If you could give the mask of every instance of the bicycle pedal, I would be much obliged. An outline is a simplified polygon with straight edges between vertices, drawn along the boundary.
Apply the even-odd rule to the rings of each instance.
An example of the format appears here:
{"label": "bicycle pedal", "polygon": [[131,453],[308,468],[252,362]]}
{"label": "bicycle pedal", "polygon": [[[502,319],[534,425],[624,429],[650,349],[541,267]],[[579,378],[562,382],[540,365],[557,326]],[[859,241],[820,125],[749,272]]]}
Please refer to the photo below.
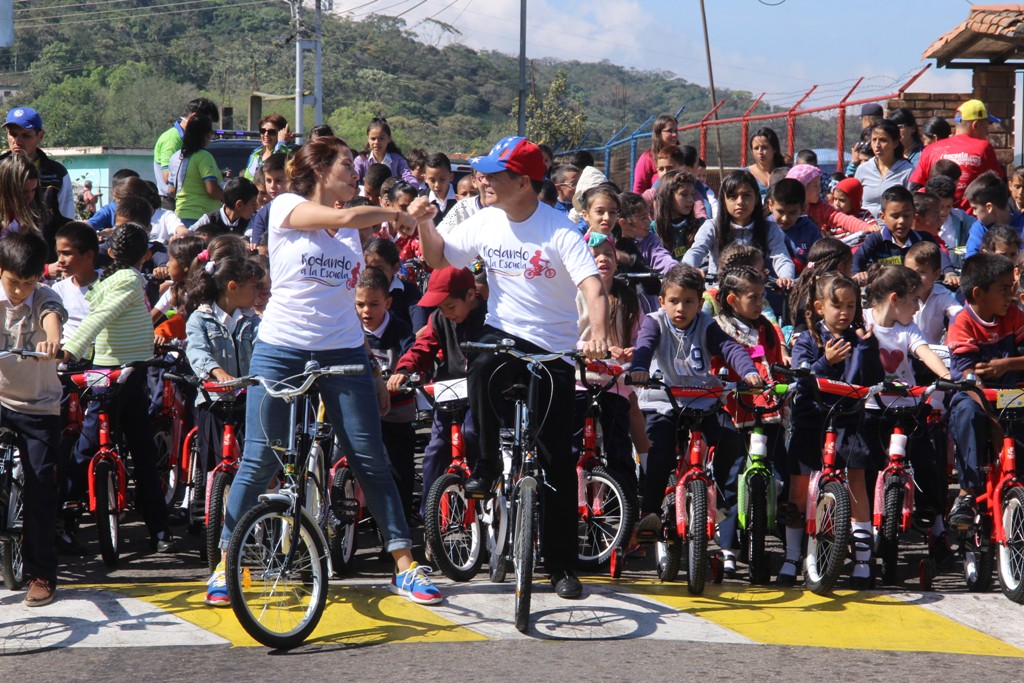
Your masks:
{"label": "bicycle pedal", "polygon": [[658,542],[660,539],[660,534],[656,531],[638,531],[636,535],[636,542],[642,544],[650,544]]}
{"label": "bicycle pedal", "polygon": [[343,524],[350,524],[356,522],[358,518],[360,507],[358,499],[342,499],[332,501],[332,511],[338,523]]}

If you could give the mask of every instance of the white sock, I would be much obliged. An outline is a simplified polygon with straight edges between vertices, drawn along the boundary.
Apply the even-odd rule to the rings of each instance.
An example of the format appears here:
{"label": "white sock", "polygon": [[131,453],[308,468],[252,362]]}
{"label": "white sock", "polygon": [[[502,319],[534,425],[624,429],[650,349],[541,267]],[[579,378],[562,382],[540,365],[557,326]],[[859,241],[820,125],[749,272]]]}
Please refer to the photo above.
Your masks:
{"label": "white sock", "polygon": [[804,535],[804,530],[801,526],[796,528],[790,527],[786,527],[785,534],[785,559],[798,563],[801,555],[802,544]]}
{"label": "white sock", "polygon": [[[858,563],[869,562],[872,556],[871,550],[872,534],[872,526],[870,522],[852,522],[851,529],[854,541],[854,558]],[[853,577],[864,578],[870,577],[870,564],[854,564],[853,573]]]}

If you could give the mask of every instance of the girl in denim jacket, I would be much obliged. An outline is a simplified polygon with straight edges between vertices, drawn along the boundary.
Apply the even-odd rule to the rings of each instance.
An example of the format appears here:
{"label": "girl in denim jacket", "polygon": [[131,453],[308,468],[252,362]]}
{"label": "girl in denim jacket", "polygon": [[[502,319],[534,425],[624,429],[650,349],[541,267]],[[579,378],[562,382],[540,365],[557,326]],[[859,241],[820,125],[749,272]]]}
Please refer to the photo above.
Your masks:
{"label": "girl in denim jacket", "polygon": [[[258,261],[231,250],[219,250],[224,255],[218,258],[217,249],[201,252],[195,259],[188,280],[188,306],[190,310],[186,327],[187,339],[186,354],[193,370],[200,380],[222,382],[247,374],[260,319],[252,309],[264,271]],[[199,430],[201,461],[204,473],[219,459],[223,419],[213,412],[201,393],[197,399],[196,418]]]}

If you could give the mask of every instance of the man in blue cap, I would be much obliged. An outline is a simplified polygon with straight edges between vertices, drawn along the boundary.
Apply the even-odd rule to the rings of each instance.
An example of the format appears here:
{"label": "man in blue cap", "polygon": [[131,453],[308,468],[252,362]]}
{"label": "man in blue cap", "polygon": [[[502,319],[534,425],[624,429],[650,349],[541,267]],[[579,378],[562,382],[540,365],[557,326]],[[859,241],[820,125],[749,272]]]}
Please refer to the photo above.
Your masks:
{"label": "man in blue cap", "polygon": [[[467,266],[479,256],[486,265],[489,289],[488,310],[480,342],[493,343],[510,338],[518,350],[539,355],[576,347],[579,337],[577,289],[587,304],[591,338],[582,349],[591,358],[607,356],[608,302],[593,258],[576,228],[563,213],[537,200],[546,169],[541,149],[523,137],[509,137],[498,142],[488,155],[469,160],[484,190],[493,192],[494,202],[441,236],[433,224],[436,207],[419,197],[408,209],[417,220],[423,255],[432,268]],[[542,533],[544,561],[558,596],[578,599],[583,590],[575,572],[578,550],[577,485],[569,425],[573,424],[574,366],[560,358],[545,364],[546,376],[540,387],[539,455],[549,486],[541,487],[545,508]],[[486,352],[473,355],[468,367],[468,394],[478,431],[479,459],[464,489],[470,497],[487,497],[502,467],[499,452],[499,409],[503,404],[501,393],[524,373],[524,362],[502,354]]]}
{"label": "man in blue cap", "polygon": [[[65,166],[49,158],[39,147],[45,135],[42,118],[36,110],[25,107],[18,107],[8,111],[4,127],[7,133],[8,146],[12,151],[24,153],[38,168],[40,175],[39,191],[43,200],[51,214],[50,222],[58,226],[75,218],[75,206],[71,180]],[[58,216],[65,218],[61,221]]]}

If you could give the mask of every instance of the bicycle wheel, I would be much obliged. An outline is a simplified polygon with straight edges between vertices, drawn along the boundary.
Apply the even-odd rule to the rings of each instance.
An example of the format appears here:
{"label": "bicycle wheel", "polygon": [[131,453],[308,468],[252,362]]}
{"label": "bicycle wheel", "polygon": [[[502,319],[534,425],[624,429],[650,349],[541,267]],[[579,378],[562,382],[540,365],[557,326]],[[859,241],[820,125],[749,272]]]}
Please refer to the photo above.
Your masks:
{"label": "bicycle wheel", "polygon": [[335,524],[329,539],[332,567],[335,576],[343,576],[351,570],[357,546],[357,527],[360,505],[357,493],[357,486],[354,475],[348,467],[340,467],[335,471],[330,494],[335,520]]}
{"label": "bicycle wheel", "polygon": [[211,482],[209,497],[209,505],[204,543],[206,559],[210,572],[214,572],[221,558],[220,540],[223,527],[229,491],[234,477],[233,473],[224,471],[215,472]]}
{"label": "bicycle wheel", "polygon": [[430,488],[425,505],[424,528],[425,541],[431,552],[432,562],[450,579],[461,582],[472,580],[482,563],[484,546],[482,525],[475,501],[466,499],[463,476],[449,472],[436,480]]}
{"label": "bicycle wheel", "polygon": [[766,549],[768,492],[768,483],[767,478],[770,474],[760,472],[748,478],[747,509],[747,520],[746,537],[749,573],[749,582],[754,585],[770,583],[770,559]]}
{"label": "bicycle wheel", "polygon": [[1024,603],[1024,489],[1018,486],[1009,489],[1003,499],[1002,519],[1005,537],[1005,542],[999,546],[999,579],[1004,595],[1015,603]]}
{"label": "bicycle wheel", "polygon": [[593,569],[609,561],[612,551],[624,547],[635,524],[637,512],[635,501],[626,493],[627,489],[618,476],[598,465],[589,472],[584,471],[581,475],[585,477],[586,511],[580,515],[578,527],[579,548],[578,555],[581,568]]}
{"label": "bicycle wheel", "polygon": [[119,559],[119,521],[117,476],[113,463],[107,460],[101,460],[96,465],[94,471],[96,505],[95,516],[101,555],[104,562],[109,566],[115,565]]}
{"label": "bicycle wheel", "polygon": [[[315,628],[324,611],[327,595],[327,570],[326,551],[321,545],[315,527],[306,516],[295,519],[286,501],[261,502],[242,517],[232,535],[227,554],[226,581],[233,611],[246,632],[260,643],[273,648],[290,648],[301,644]],[[296,547],[292,548],[294,525],[299,522],[299,532]],[[288,567],[284,566],[289,550],[293,550],[292,562]]]}
{"label": "bicycle wheel", "polygon": [[832,481],[825,484],[819,492],[814,512],[815,518],[815,532],[807,537],[807,555],[805,559],[805,583],[812,592],[820,595],[828,593],[836,584],[846,558],[850,537],[850,503],[848,490],[841,482]]}
{"label": "bicycle wheel", "polygon": [[179,478],[178,462],[172,462],[173,428],[169,420],[160,420],[154,426],[154,440],[156,461],[155,463],[165,503],[168,507],[172,505],[176,497]]}
{"label": "bicycle wheel", "polygon": [[525,633],[529,626],[532,583],[535,555],[536,520],[536,490],[529,486],[520,485],[518,489],[515,513],[516,517],[512,556],[515,575],[515,624],[518,631]]}
{"label": "bicycle wheel", "polygon": [[[205,524],[206,490],[206,478],[200,460],[202,453],[200,449],[198,436],[193,435],[189,448],[189,471],[188,475],[191,490],[189,495],[188,516],[188,532],[193,535],[199,535],[204,529]],[[205,544],[201,544],[201,552],[206,553]],[[205,562],[207,557],[202,557]]]}
{"label": "bicycle wheel", "polygon": [[686,484],[687,536],[687,551],[688,570],[687,579],[688,591],[695,596],[703,593],[708,562],[707,554],[708,538],[707,515],[707,484],[703,480],[695,478]]}
{"label": "bicycle wheel", "polygon": [[675,523],[676,519],[675,494],[676,480],[675,475],[671,475],[668,482],[668,492],[663,500],[662,507],[664,518],[668,520],[668,527],[665,533],[665,538],[655,544],[656,563],[657,577],[664,582],[672,582],[677,579],[682,559],[682,541],[677,535]]}
{"label": "bicycle wheel", "polygon": [[879,548],[878,553],[881,564],[881,578],[883,583],[890,585],[897,583],[897,569],[902,516],[902,509],[904,493],[902,483],[894,477],[886,485],[884,490],[883,509],[883,518],[878,541]]}
{"label": "bicycle wheel", "polygon": [[[18,468],[15,472],[5,472],[0,481],[3,491],[0,495],[0,503],[3,507],[2,516],[4,531],[11,535],[0,542],[0,571],[5,587],[9,590],[20,590],[24,581],[21,539],[24,511],[24,502],[22,494],[24,482],[23,472]],[[5,445],[12,450],[10,462],[16,462],[20,457],[18,449],[12,444]]]}
{"label": "bicycle wheel", "polygon": [[489,580],[494,583],[504,583],[507,574],[508,520],[507,502],[504,496],[503,488],[500,488],[497,494],[485,502],[485,509],[489,514],[489,523],[485,525],[488,556]]}

